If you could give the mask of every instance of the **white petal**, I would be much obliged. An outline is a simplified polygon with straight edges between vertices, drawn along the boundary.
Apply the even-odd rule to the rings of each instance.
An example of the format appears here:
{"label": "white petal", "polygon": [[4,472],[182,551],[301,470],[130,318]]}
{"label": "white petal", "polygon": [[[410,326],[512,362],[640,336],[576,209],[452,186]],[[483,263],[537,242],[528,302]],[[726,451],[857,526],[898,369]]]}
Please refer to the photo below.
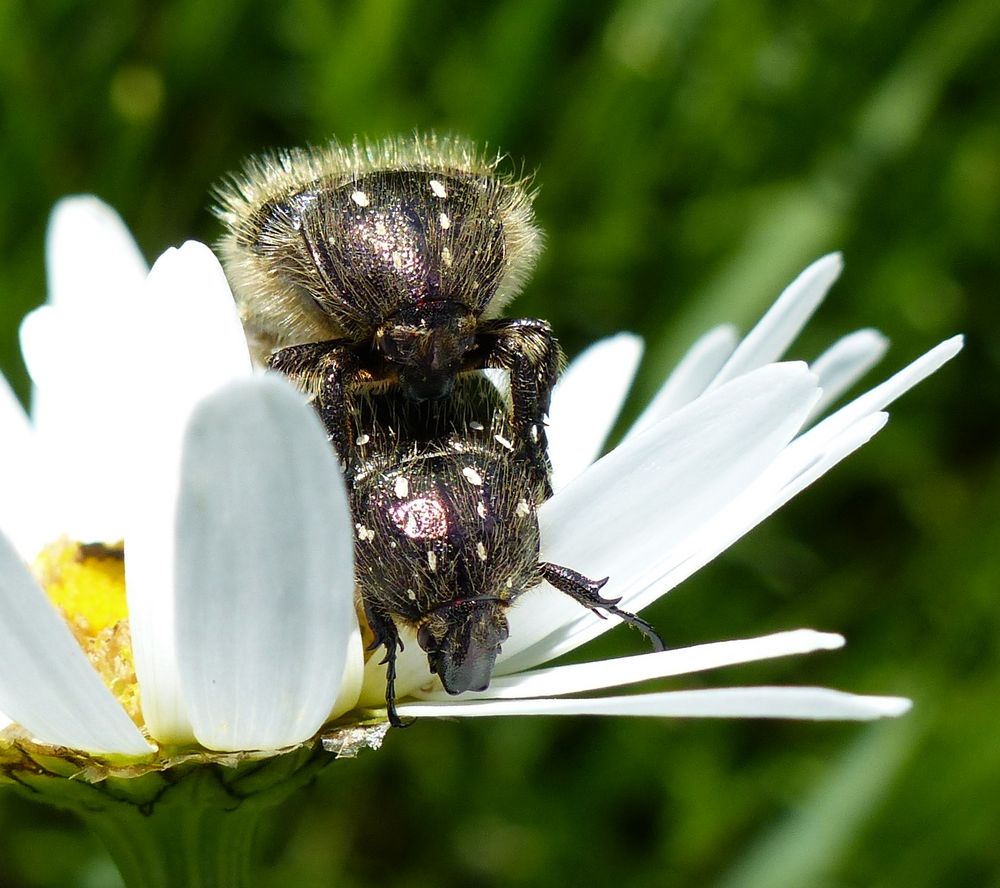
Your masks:
{"label": "white petal", "polygon": [[[122,306],[41,306],[24,317],[20,329],[20,342],[26,366],[34,384],[44,396],[57,396],[67,386],[79,397],[85,386],[98,387],[102,393],[116,390],[126,369],[123,363],[130,355],[126,347],[129,337],[135,334],[136,318],[133,302]],[[92,391],[88,403],[98,400]]]}
{"label": "white petal", "polygon": [[962,349],[964,341],[963,336],[955,336],[941,343],[879,385],[858,397],[813,427],[796,443],[795,447],[814,447],[816,439],[829,440],[863,417],[882,410],[896,399],[935,372]]}
{"label": "white petal", "polygon": [[274,376],[232,383],[204,401],[194,413],[186,436],[177,525],[178,542],[176,630],[182,689],[197,740],[213,750],[274,749],[307,740],[326,722],[340,690],[349,651],[357,657],[356,679],[360,674],[360,634],[353,601],[353,535],[345,484],[318,418],[286,381]]}
{"label": "white petal", "polygon": [[796,687],[746,687],[681,691],[590,699],[547,699],[475,701],[448,703],[409,703],[398,706],[399,715],[406,717],[458,717],[532,715],[598,715],[703,718],[758,718],[832,720],[869,720],[903,715],[912,707],[908,699],[895,697],[861,696],[824,688]]}
{"label": "white petal", "polygon": [[727,324],[712,329],[697,340],[677,365],[653,399],[630,429],[626,438],[645,430],[702,394],[732,354],[738,343],[738,338],[735,328]]}
{"label": "white petal", "polygon": [[[609,567],[612,578],[603,594],[624,596],[621,606],[636,613],[687,578],[868,440],[884,426],[888,416],[878,410],[926,377],[961,350],[962,337],[953,337],[935,348],[879,386],[849,404],[793,441],[749,488],[662,557],[642,563],[642,571],[626,563],[617,574],[625,585],[612,587],[616,573]],[[511,649],[516,641],[515,624],[530,604],[534,609],[529,616],[541,611],[541,597],[549,598],[547,609],[562,608],[563,626],[519,653],[510,650],[511,656],[497,670],[511,672],[530,667],[572,649],[617,624],[616,619],[597,620],[577,606],[575,617],[569,606],[573,601],[559,602],[561,594],[543,584],[523,598],[524,606],[512,611],[512,633],[504,649]],[[536,631],[528,626],[529,635]]]}
{"label": "white petal", "polygon": [[137,294],[147,273],[147,265],[127,228],[114,210],[94,196],[81,195],[62,199],[55,206],[50,217],[46,241],[46,261],[50,304],[64,306],[73,304],[93,308]]}
{"label": "white petal", "polygon": [[4,376],[0,372],[0,434],[3,438],[5,447],[11,438],[15,438],[20,442],[27,442],[31,436],[31,429],[29,420],[19,400]]}
{"label": "white petal", "polygon": [[791,283],[753,329],[749,332],[713,381],[710,388],[715,388],[742,374],[780,358],[824,299],[829,289],[839,276],[843,266],[842,257],[838,252],[823,257],[810,265]]}
{"label": "white petal", "polygon": [[60,526],[50,528],[49,540],[61,535],[84,541],[111,541],[121,539],[124,489],[122,470],[131,418],[123,406],[123,389],[130,375],[135,373],[128,340],[135,335],[135,301],[117,308],[106,305],[92,308],[74,304],[65,307],[43,306],[26,315],[19,332],[25,361],[34,383],[33,407],[38,461],[45,466],[44,489],[37,492],[50,506],[50,520],[58,516]]}
{"label": "white petal", "polygon": [[3,653],[3,665],[0,671],[0,709],[40,741],[95,753],[146,754],[151,748],[94,670],[64,622],[35,583],[18,555],[4,536],[0,535],[0,649]]}
{"label": "white petal", "polygon": [[548,448],[553,469],[552,486],[557,491],[576,477],[598,457],[624,402],[642,355],[643,345],[641,338],[632,334],[622,333],[595,343],[571,362],[554,389],[549,413]]}
{"label": "white petal", "polygon": [[45,534],[46,510],[52,507],[42,491],[35,437],[23,408],[4,377],[0,373],[0,438],[3,442],[3,458],[0,462],[0,526],[6,531],[24,559],[29,562],[50,538]]}
{"label": "white petal", "polygon": [[[542,559],[576,570],[593,578],[612,577],[602,594],[611,598],[625,594],[638,577],[660,568],[682,544],[744,490],[771,463],[795,435],[819,394],[813,377],[802,364],[778,364],[761,368],[694,402],[605,456],[568,488],[538,509],[542,536]],[[510,614],[511,632],[497,669],[505,673],[535,664],[515,655],[552,634],[548,648],[586,613],[576,602],[542,584],[524,596]],[[617,623],[593,619],[605,625],[598,632]]]}
{"label": "white petal", "polygon": [[146,264],[117,213],[92,195],[63,198],[54,209],[49,222],[46,253],[49,284],[49,306],[26,317],[21,330],[22,349],[35,386],[32,395],[32,414],[38,435],[39,459],[47,465],[47,501],[56,504],[61,526],[48,528],[49,539],[62,533],[84,541],[121,539],[120,441],[122,427],[120,389],[124,368],[128,367],[123,341],[128,335],[128,311],[141,288],[147,272]]}
{"label": "white petal", "polygon": [[[220,265],[206,246],[192,242],[177,250],[168,250],[131,300],[98,300],[92,307],[69,299],[70,305],[46,306],[30,314],[22,325],[21,336],[26,362],[36,384],[36,421],[39,457],[47,467],[40,498],[59,507],[49,511],[60,518],[60,526],[48,528],[48,539],[64,534],[83,540],[122,539],[130,473],[125,465],[135,456],[145,461],[133,434],[139,425],[157,447],[161,429],[172,415],[185,414],[195,399],[223,379],[250,372],[247,348],[234,303]],[[185,344],[184,355],[177,354],[181,342]]]}
{"label": "white petal", "polygon": [[146,313],[146,337],[137,344],[136,359],[170,361],[165,367],[152,368],[168,390],[180,386],[185,410],[189,408],[192,390],[199,396],[222,382],[247,374],[251,368],[248,348],[233,297],[221,265],[207,245],[189,240],[182,247],[169,249],[155,263],[143,290],[143,307]]}
{"label": "white petal", "polygon": [[878,331],[871,329],[862,329],[841,338],[810,364],[810,368],[817,376],[823,393],[813,412],[813,416],[820,415],[884,356],[888,346],[888,340]]}
{"label": "white petal", "polygon": [[[327,716],[327,720],[331,720],[348,711],[358,705],[362,691],[365,674],[365,668],[363,643],[359,626],[357,631],[350,634],[345,655],[341,681],[337,695]],[[357,614],[355,610],[354,619],[357,625]]]}
{"label": "white petal", "polygon": [[679,552],[676,561],[664,572],[648,575],[630,588],[627,595],[630,609],[640,610],[686,579],[730,546],[737,540],[846,457],[865,444],[886,425],[888,415],[880,412],[864,418],[824,445],[821,450],[804,453],[788,448],[758,480],[688,542],[688,551]]}
{"label": "white petal", "polygon": [[[843,636],[803,629],[777,633],[757,638],[710,643],[686,648],[549,668],[495,678],[488,689],[465,699],[512,699],[555,696],[586,692],[772,658],[840,648],[844,643]],[[452,700],[442,689],[421,695],[423,700]]]}
{"label": "white petal", "polygon": [[168,250],[154,265],[139,305],[146,314],[149,336],[137,337],[134,380],[123,392],[124,408],[131,420],[126,459],[121,469],[129,490],[125,529],[127,590],[136,670],[142,692],[143,715],[149,731],[160,740],[181,743],[193,740],[192,728],[181,700],[174,635],[174,518],[180,475],[182,435],[196,402],[223,384],[251,373],[250,358],[227,283],[216,259],[206,246],[191,241],[179,249]]}
{"label": "white petal", "polygon": [[[827,443],[822,451],[792,456],[787,448],[759,479],[664,559],[633,578],[622,591],[623,607],[636,613],[667,593],[716,557],[795,495],[820,477],[834,465],[865,443],[886,424],[887,414],[877,414],[853,425],[836,439]],[[616,619],[600,620],[578,607],[574,616],[567,615],[567,625],[503,665],[503,671],[529,668],[577,647],[616,624]],[[541,592],[550,595],[562,595],[543,585]]]}

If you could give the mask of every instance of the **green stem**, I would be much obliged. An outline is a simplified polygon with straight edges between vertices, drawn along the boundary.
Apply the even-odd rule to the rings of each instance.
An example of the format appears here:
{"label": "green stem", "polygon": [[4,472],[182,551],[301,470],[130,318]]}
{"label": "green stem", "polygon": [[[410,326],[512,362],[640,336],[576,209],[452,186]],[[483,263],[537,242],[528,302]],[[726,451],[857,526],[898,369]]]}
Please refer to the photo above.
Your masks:
{"label": "green stem", "polygon": [[264,813],[311,779],[332,757],[317,745],[274,757],[228,766],[216,763],[191,762],[133,777],[110,776],[93,783],[76,774],[67,773],[65,761],[33,759],[38,770],[18,770],[14,782],[33,799],[76,812],[105,843],[128,888],[246,888],[254,865],[254,841]]}
{"label": "green stem", "polygon": [[248,885],[254,839],[264,807],[229,797],[211,766],[187,774],[182,780],[165,788],[160,798],[148,808],[125,801],[111,800],[82,814],[85,821],[106,845],[127,886],[155,888],[217,888]]}

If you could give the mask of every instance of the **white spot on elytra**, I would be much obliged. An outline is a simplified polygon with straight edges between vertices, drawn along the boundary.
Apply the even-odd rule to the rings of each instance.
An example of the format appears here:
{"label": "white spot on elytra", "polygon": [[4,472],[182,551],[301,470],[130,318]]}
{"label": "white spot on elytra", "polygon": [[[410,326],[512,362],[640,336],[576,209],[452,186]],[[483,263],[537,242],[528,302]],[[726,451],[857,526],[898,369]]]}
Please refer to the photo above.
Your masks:
{"label": "white spot on elytra", "polygon": [[382,220],[377,220],[375,224],[375,231],[377,235],[381,236],[385,236],[387,232],[386,226]]}
{"label": "white spot on elytra", "polygon": [[447,198],[447,191],[444,185],[438,179],[431,179],[429,183],[431,190],[436,197],[441,198]]}
{"label": "white spot on elytra", "polygon": [[505,584],[508,589],[512,589],[513,587],[513,577],[508,577]]}
{"label": "white spot on elytra", "polygon": [[518,503],[516,509],[516,514],[520,517],[525,517],[529,515],[531,510],[527,501],[522,498]]}
{"label": "white spot on elytra", "polygon": [[362,434],[356,438],[356,445],[361,446],[368,444],[371,440],[369,434]]}
{"label": "white spot on elytra", "polygon": [[360,207],[366,207],[370,205],[370,200],[367,194],[360,190],[355,190],[351,195],[351,200]]}
{"label": "white spot on elytra", "polygon": [[402,267],[402,256],[401,252],[397,251],[393,251],[391,255],[393,265],[395,270],[399,271]]}
{"label": "white spot on elytra", "polygon": [[533,442],[537,443],[539,436],[538,428],[536,424],[532,424],[529,429],[529,435]]}
{"label": "white spot on elytra", "polygon": [[481,518],[485,519],[488,513],[484,502],[480,501],[476,506],[477,512]]}
{"label": "white spot on elytra", "polygon": [[357,535],[359,540],[371,542],[375,536],[374,531],[361,524],[356,524]]}
{"label": "white spot on elytra", "polygon": [[463,476],[472,484],[477,486],[481,486],[483,482],[482,475],[471,466],[466,466],[462,471]]}
{"label": "white spot on elytra", "polygon": [[453,259],[451,251],[448,247],[443,247],[441,251],[441,256],[443,264],[447,267],[451,267],[453,263]]}
{"label": "white spot on elytra", "polygon": [[487,550],[485,545],[480,540],[476,546],[477,554],[480,560],[485,562],[487,559]]}
{"label": "white spot on elytra", "polygon": [[495,434],[494,438],[498,443],[509,451],[513,451],[514,449],[512,442],[503,436],[499,434]]}
{"label": "white spot on elytra", "polygon": [[476,431],[483,431],[484,429],[483,424],[477,421],[473,421],[469,422],[469,428],[470,428]]}
{"label": "white spot on elytra", "polygon": [[433,572],[435,572],[437,567],[437,558],[436,553],[432,550],[427,550],[427,558],[429,569]]}
{"label": "white spot on elytra", "polygon": [[413,589],[407,589],[406,592],[407,597],[412,601],[415,601],[417,596]]}
{"label": "white spot on elytra", "polygon": [[449,229],[451,226],[451,221],[447,214],[441,213],[439,216],[439,223],[441,228],[445,230]]}
{"label": "white spot on elytra", "polygon": [[394,486],[394,491],[397,498],[403,499],[407,497],[409,493],[409,482],[407,478],[403,476],[397,476]]}

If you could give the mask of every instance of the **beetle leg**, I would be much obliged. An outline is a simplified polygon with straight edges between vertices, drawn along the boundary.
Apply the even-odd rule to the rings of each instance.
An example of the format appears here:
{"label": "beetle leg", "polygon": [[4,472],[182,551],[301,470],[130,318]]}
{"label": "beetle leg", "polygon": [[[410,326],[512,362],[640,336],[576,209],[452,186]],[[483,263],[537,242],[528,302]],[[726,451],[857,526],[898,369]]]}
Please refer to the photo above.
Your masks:
{"label": "beetle leg", "polygon": [[533,481],[543,486],[545,499],[552,495],[545,423],[550,404],[551,393],[557,379],[562,359],[561,351],[548,323],[542,320],[521,318],[517,319],[495,319],[482,322],[476,336],[477,346],[469,356],[474,367],[492,367],[508,370],[510,377],[513,431],[519,451],[530,467]]}
{"label": "beetle leg", "polygon": [[367,648],[373,651],[382,645],[386,652],[380,664],[386,665],[386,703],[388,719],[392,727],[408,727],[412,722],[403,722],[398,715],[395,706],[396,652],[403,650],[403,643],[399,636],[397,628],[390,617],[371,608],[366,603],[364,607],[366,618],[375,638]]}
{"label": "beetle leg", "polygon": [[611,599],[603,598],[599,593],[608,580],[607,576],[601,580],[592,580],[573,570],[546,562],[541,562],[539,566],[544,579],[557,589],[565,593],[600,617],[605,618],[601,611],[617,616],[627,624],[643,633],[657,652],[665,650],[664,642],[652,625],[635,615],[616,607],[621,598]]}
{"label": "beetle leg", "polygon": [[346,340],[332,340],[286,347],[274,353],[269,362],[269,369],[281,372],[301,390],[314,397],[314,405],[323,423],[330,441],[344,465],[348,463],[350,455],[351,430],[346,392],[357,383],[372,381],[372,374],[365,366],[358,348]]}

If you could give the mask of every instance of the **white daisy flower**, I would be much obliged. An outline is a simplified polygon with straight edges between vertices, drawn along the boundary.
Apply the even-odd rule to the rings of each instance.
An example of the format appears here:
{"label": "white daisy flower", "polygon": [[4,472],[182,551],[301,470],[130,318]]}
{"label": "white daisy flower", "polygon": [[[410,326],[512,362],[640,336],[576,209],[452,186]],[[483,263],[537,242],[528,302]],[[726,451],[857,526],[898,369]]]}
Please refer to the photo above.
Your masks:
{"label": "white daisy flower", "polygon": [[[0,388],[0,429],[9,457],[0,466],[0,665],[0,709],[13,723],[6,736],[95,754],[160,758],[188,748],[229,752],[284,749],[307,742],[335,718],[348,725],[384,711],[384,672],[373,656],[365,663],[353,601],[352,529],[343,482],[317,417],[284,380],[253,373],[226,279],[209,249],[194,242],[164,254],[147,275],[133,243],[114,213],[92,198],[73,198],[57,206],[49,236],[51,303],[28,316],[22,329],[22,346],[35,389],[31,422],[6,387]],[[710,332],[692,348],[621,445],[594,463],[639,362],[640,341],[624,334],[598,344],[572,363],[553,395],[550,434],[556,495],[539,509],[543,558],[594,576],[612,576],[604,592],[635,612],[664,594],[876,433],[887,420],[883,408],[961,349],[960,338],[947,341],[874,389],[817,423],[815,417],[881,355],[886,343],[872,330],[848,335],[810,366],[777,362],[839,274],[840,257],[830,255],[806,269],[742,343],[728,327]],[[524,595],[510,614],[511,631],[488,691],[449,699],[433,681],[415,640],[401,654],[397,684],[402,715],[589,714],[868,719],[905,712],[909,701],[811,688],[740,688],[613,695],[607,689],[727,665],[841,646],[841,636],[805,630],[570,666],[535,669],[614,626],[543,585]],[[75,543],[123,542],[130,645],[109,646],[105,631],[121,624],[105,616],[100,632],[85,594],[68,602],[62,568],[92,580],[104,552]],[[134,680],[120,680],[134,661]]]}
{"label": "white daisy flower", "polygon": [[[859,330],[840,339],[811,364],[777,363],[817,308],[842,270],[841,256],[832,253],[800,273],[742,342],[731,327],[717,327],[694,344],[617,448],[595,462],[629,388],[642,351],[641,340],[626,333],[597,343],[572,362],[553,394],[549,433],[555,495],[539,509],[542,560],[568,565],[588,576],[611,576],[601,593],[632,613],[640,611],[700,568],[878,432],[888,420],[883,408],[939,368],[962,348],[961,336],[944,342],[887,380],[819,422],[814,420],[883,356],[888,342],[876,330]],[[422,701],[399,705],[400,715],[594,714],[835,719],[864,719],[903,714],[910,701],[889,697],[861,697],[823,688],[729,688],[608,696],[607,689],[723,666],[843,646],[841,635],[804,630],[546,669],[534,668],[575,649],[621,622],[616,618],[601,620],[544,583],[521,598],[509,614],[510,635],[496,664],[496,675],[487,691],[450,698],[430,676],[415,644],[400,655],[396,688]],[[374,704],[381,685],[369,666],[362,701]],[[561,697],[597,692],[593,698]]]}
{"label": "white daisy flower", "polygon": [[[209,248],[193,242],[164,254],[146,276],[131,238],[114,212],[93,198],[72,198],[55,208],[48,241],[53,298],[22,324],[22,346],[40,408],[29,423],[5,383],[0,404],[0,431],[19,460],[4,459],[0,486],[0,570],[0,644],[6,655],[0,674],[0,710],[35,742],[93,753],[148,756],[156,749],[192,746],[224,751],[283,748],[311,739],[325,723],[355,705],[362,669],[360,633],[353,605],[352,555],[345,488],[319,423],[300,396],[279,379],[254,375],[225,275]],[[67,541],[125,543],[129,645],[107,651],[106,601],[90,602],[88,590],[107,570]],[[105,684],[133,662],[140,702],[126,710]],[[33,563],[62,612],[53,608],[26,565]],[[67,623],[88,647],[105,682],[87,659]]]}

